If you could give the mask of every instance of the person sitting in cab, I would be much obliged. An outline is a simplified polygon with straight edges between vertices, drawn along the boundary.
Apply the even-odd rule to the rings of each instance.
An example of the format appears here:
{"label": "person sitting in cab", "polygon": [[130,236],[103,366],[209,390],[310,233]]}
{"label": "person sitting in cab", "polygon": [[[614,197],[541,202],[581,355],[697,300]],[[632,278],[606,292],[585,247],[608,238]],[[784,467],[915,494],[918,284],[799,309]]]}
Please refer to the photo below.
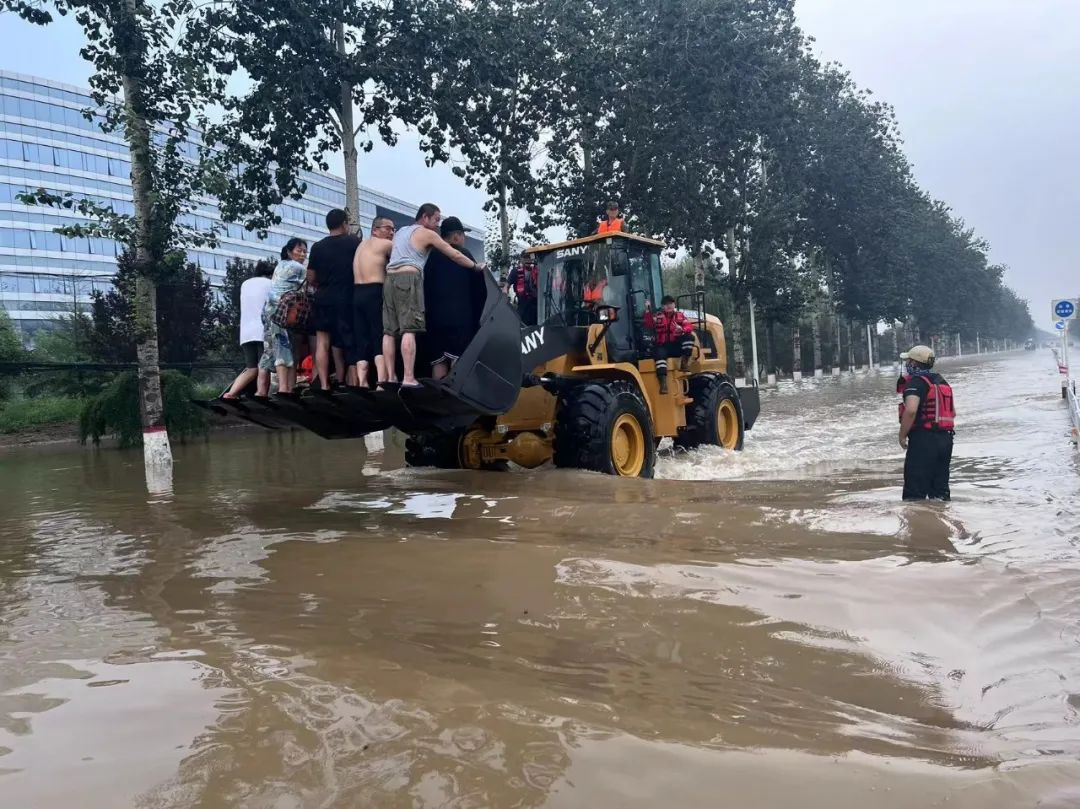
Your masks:
{"label": "person sitting in cab", "polygon": [[620,209],[618,203],[614,201],[608,201],[606,208],[606,217],[599,222],[596,233],[601,234],[620,232],[623,230],[624,221],[620,214]]}
{"label": "person sitting in cab", "polygon": [[537,326],[538,314],[538,292],[539,266],[535,256],[527,254],[523,256],[520,264],[511,271],[507,281],[507,287],[514,290],[517,301],[517,309],[522,325]]}
{"label": "person sitting in cab", "polygon": [[694,348],[693,325],[682,312],[677,310],[675,298],[669,295],[662,298],[660,311],[653,314],[651,303],[647,301],[644,316],[644,324],[647,329],[655,330],[656,338],[654,353],[656,372],[661,394],[668,393],[667,379],[668,371],[667,359],[672,358],[681,358],[680,370],[686,370]]}

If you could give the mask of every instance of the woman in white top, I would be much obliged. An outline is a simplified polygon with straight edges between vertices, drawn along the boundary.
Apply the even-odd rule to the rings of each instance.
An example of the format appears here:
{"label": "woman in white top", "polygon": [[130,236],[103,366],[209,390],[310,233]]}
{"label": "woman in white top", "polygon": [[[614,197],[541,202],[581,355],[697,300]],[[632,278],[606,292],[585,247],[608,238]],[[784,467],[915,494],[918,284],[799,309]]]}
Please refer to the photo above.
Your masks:
{"label": "woman in white top", "polygon": [[267,396],[269,385],[269,371],[259,371],[258,367],[264,344],[264,328],[262,318],[263,310],[270,294],[272,283],[270,279],[275,268],[271,261],[261,261],[256,264],[254,276],[243,282],[240,288],[240,311],[239,340],[245,361],[245,367],[222,397],[226,399],[235,399],[258,377],[257,395]]}

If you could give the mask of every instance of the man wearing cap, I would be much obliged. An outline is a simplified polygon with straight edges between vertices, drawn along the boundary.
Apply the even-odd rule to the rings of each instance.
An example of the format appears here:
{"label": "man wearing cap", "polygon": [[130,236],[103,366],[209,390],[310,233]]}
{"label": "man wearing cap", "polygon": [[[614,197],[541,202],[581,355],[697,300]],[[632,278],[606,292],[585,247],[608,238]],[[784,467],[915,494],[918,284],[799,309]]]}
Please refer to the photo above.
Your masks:
{"label": "man wearing cap", "polygon": [[606,214],[604,219],[602,219],[598,225],[596,233],[601,234],[619,232],[623,230],[624,221],[620,214],[619,204],[614,201],[608,201],[606,208]]}
{"label": "man wearing cap", "polygon": [[899,444],[905,451],[903,500],[937,499],[947,501],[951,499],[949,480],[955,422],[955,414],[952,389],[945,379],[931,370],[935,361],[933,349],[919,344],[900,356],[905,363],[905,375],[901,377],[903,401],[900,406]]}
{"label": "man wearing cap", "polygon": [[[424,296],[427,303],[427,328],[424,340],[424,353],[431,366],[433,379],[443,379],[476,334],[486,297],[485,281],[481,274],[438,252],[431,252],[424,267]],[[465,245],[465,228],[459,218],[451,216],[443,220],[440,227],[440,235],[445,241],[470,260],[474,258]]]}

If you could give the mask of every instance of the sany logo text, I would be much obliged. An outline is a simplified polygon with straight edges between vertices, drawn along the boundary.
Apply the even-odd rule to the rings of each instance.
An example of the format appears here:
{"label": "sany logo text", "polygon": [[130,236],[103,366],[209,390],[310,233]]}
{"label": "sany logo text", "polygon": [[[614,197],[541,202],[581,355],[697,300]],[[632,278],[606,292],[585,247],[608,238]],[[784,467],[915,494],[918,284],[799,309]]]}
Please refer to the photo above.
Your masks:
{"label": "sany logo text", "polygon": [[539,328],[524,337],[521,342],[521,350],[522,354],[527,354],[544,344],[544,327]]}
{"label": "sany logo text", "polygon": [[560,259],[577,255],[584,254],[588,246],[584,245],[574,247],[564,248],[556,251],[555,258]]}

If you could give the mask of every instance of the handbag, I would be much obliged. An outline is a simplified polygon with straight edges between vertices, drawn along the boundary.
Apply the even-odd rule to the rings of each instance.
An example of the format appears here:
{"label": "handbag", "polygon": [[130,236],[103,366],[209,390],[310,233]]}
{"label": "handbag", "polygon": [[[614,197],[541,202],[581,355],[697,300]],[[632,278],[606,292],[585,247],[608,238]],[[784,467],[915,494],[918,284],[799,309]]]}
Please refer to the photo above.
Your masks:
{"label": "handbag", "polygon": [[295,290],[283,293],[270,317],[271,322],[287,330],[306,330],[311,319],[313,307],[313,295],[304,282]]}

